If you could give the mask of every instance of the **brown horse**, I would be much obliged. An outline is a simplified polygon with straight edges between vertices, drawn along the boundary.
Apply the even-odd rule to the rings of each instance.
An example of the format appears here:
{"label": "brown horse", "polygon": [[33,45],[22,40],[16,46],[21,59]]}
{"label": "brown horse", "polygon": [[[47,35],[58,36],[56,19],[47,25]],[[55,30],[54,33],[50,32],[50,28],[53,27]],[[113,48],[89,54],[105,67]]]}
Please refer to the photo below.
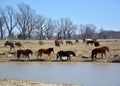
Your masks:
{"label": "brown horse", "polygon": [[55,40],[55,45],[56,47],[60,47],[60,44],[58,40]]}
{"label": "brown horse", "polygon": [[15,42],[15,43],[10,41],[6,41],[4,44],[5,48],[7,45],[10,46],[10,52],[13,48],[15,52],[15,44],[16,46],[21,48],[22,46],[24,48],[23,44],[20,42]]}
{"label": "brown horse", "polygon": [[73,45],[73,42],[71,40],[67,40],[66,43],[66,45],[70,44],[68,45]]}
{"label": "brown horse", "polygon": [[93,45],[94,43],[94,41],[92,40],[90,40],[85,42],[87,43],[85,44],[89,45],[89,44]]}
{"label": "brown horse", "polygon": [[51,57],[51,55],[50,55],[52,51],[55,55],[54,50],[54,48],[52,48],[42,49],[44,48],[38,50],[37,60],[39,56],[42,57],[42,53],[47,54],[48,54],[49,60]]}
{"label": "brown horse", "polygon": [[17,57],[20,61],[20,58],[21,54],[26,57],[28,57],[28,60],[30,60],[29,55],[30,53],[32,56],[33,52],[33,51],[29,49],[24,49],[26,50],[19,49],[21,50],[17,50]]}
{"label": "brown horse", "polygon": [[76,38],[75,43],[78,44],[79,42],[78,38],[77,40]]}
{"label": "brown horse", "polygon": [[55,40],[55,46],[60,47],[60,45],[63,45],[63,40]]}
{"label": "brown horse", "polygon": [[63,45],[63,40],[58,40],[59,44]]}
{"label": "brown horse", "polygon": [[100,44],[97,40],[96,42],[95,40],[94,45],[96,47],[100,46]]}
{"label": "brown horse", "polygon": [[13,49],[15,49],[14,43],[9,41],[6,41],[4,44],[5,48],[7,45],[10,46],[10,51]]}
{"label": "brown horse", "polygon": [[39,40],[40,47],[42,45],[44,45],[44,42],[41,40]]}
{"label": "brown horse", "polygon": [[103,54],[104,54],[106,58],[106,51],[110,52],[109,51],[109,47],[107,46],[101,46],[103,47],[93,49],[91,53],[91,56],[92,60],[96,60],[97,56],[97,53],[101,53],[101,58],[103,58]]}
{"label": "brown horse", "polygon": [[89,40],[85,42],[87,43],[85,44],[89,45],[89,44],[93,45],[93,43],[95,47],[101,46],[99,45],[101,44],[97,41],[91,40]]}

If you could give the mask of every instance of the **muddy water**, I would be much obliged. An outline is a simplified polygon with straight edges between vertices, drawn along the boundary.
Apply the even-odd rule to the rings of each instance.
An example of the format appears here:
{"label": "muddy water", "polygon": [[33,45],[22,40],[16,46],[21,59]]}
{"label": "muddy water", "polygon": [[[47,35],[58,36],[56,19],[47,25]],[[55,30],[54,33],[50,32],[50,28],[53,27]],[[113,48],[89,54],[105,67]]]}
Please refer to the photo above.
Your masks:
{"label": "muddy water", "polygon": [[22,62],[23,63],[15,62],[17,63],[12,63],[8,62],[10,63],[0,63],[0,78],[10,78],[15,79],[30,80],[46,82],[51,83],[59,83],[76,84],[80,84],[82,86],[120,86],[120,64],[106,63],[48,63],[32,62],[28,63]]}

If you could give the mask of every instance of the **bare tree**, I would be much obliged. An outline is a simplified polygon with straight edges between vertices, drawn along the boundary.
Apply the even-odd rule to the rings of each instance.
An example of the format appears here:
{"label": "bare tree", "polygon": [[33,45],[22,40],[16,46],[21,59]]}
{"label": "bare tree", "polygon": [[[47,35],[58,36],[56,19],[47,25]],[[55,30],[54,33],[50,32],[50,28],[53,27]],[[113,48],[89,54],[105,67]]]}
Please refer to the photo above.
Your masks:
{"label": "bare tree", "polygon": [[95,32],[96,28],[93,24],[88,24],[86,25],[80,25],[80,33],[82,36],[82,38],[91,38],[91,39],[95,38],[95,34],[96,36]]}
{"label": "bare tree", "polygon": [[22,3],[18,5],[19,11],[18,13],[17,11],[17,14],[16,19],[18,23],[17,28],[19,29],[21,36],[22,34],[23,39],[30,38],[31,34],[32,31],[34,31],[32,30],[36,28],[34,28],[36,21],[36,17],[35,19],[36,15],[34,10],[30,8],[30,6],[23,3]]}
{"label": "bare tree", "polygon": [[3,16],[4,13],[2,8],[0,8],[0,39],[3,39],[5,35],[5,28],[4,25],[5,27],[4,15]]}
{"label": "bare tree", "polygon": [[52,19],[48,19],[46,23],[45,32],[47,38],[52,38],[55,30],[55,26],[53,20]]}
{"label": "bare tree", "polygon": [[36,33],[39,39],[44,39],[45,28],[46,24],[46,19],[40,15],[39,15],[35,18],[37,18],[37,22],[35,27],[36,29],[35,28],[35,33]]}
{"label": "bare tree", "polygon": [[71,22],[69,18],[61,18],[60,21],[57,22],[57,28],[59,28],[59,30],[57,34],[59,35],[57,36],[61,35],[63,38],[64,39],[70,39],[72,35],[75,31],[76,30],[76,26]]}
{"label": "bare tree", "polygon": [[8,6],[6,6],[3,13],[2,14],[5,24],[6,28],[8,31],[8,37],[11,37],[13,34],[13,32],[12,32],[15,27],[17,24],[16,20],[15,19],[16,12],[15,11],[13,8],[14,7]]}

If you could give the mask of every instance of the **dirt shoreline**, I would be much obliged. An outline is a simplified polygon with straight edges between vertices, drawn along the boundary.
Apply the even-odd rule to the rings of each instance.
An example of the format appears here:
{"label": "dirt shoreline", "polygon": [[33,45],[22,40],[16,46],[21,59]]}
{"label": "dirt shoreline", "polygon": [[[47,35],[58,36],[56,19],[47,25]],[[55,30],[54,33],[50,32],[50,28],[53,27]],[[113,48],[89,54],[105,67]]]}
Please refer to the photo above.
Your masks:
{"label": "dirt shoreline", "polygon": [[40,82],[33,81],[27,80],[20,80],[14,79],[10,79],[4,78],[6,79],[0,79],[0,86],[78,86],[80,85],[70,84],[52,84]]}
{"label": "dirt shoreline", "polygon": [[[53,60],[43,59],[33,59],[33,58],[29,60],[25,58],[25,59],[18,60],[18,59],[13,56],[7,57],[9,56],[4,55],[0,55],[0,62],[96,62],[109,63],[120,63],[120,56],[118,55],[115,56],[111,58],[109,58],[105,59],[107,58],[101,59],[98,58],[98,59],[94,61],[90,60],[92,59],[88,57],[86,58],[77,57],[78,59],[71,59],[70,61],[64,60],[64,61],[52,59]],[[81,59],[79,59],[79,58],[80,58]]]}

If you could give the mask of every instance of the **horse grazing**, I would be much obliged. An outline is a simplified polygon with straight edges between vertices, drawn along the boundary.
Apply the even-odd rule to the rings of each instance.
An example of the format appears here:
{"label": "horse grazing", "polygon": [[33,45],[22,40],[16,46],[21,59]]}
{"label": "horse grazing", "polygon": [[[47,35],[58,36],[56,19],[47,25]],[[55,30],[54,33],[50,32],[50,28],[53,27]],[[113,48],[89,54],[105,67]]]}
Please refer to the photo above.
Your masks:
{"label": "horse grazing", "polygon": [[47,54],[48,54],[49,60],[51,57],[51,55],[50,55],[52,51],[55,55],[54,50],[54,48],[52,48],[42,49],[44,48],[38,50],[37,60],[39,56],[42,57],[42,53]]}
{"label": "horse grazing", "polygon": [[14,43],[9,41],[6,41],[4,44],[5,48],[7,45],[10,46],[10,51],[13,49],[15,49]]}
{"label": "horse grazing", "polygon": [[55,45],[56,47],[60,47],[60,44],[58,40],[55,40]]}
{"label": "horse grazing", "polygon": [[26,50],[19,49],[21,50],[17,50],[17,57],[20,61],[20,58],[21,54],[26,57],[28,57],[28,60],[30,60],[29,55],[30,53],[32,56],[33,52],[33,51],[29,49],[24,49]]}
{"label": "horse grazing", "polygon": [[100,44],[97,40],[96,42],[95,40],[94,45],[96,47],[100,46]]}
{"label": "horse grazing", "polygon": [[5,48],[8,44],[10,47],[10,51],[13,49],[15,49],[15,45],[21,48],[22,46],[24,48],[23,44],[20,42],[16,42],[14,43],[10,41],[6,41],[4,44]]}
{"label": "horse grazing", "polygon": [[89,45],[89,44],[93,45],[94,43],[94,41],[92,40],[90,40],[85,42],[87,43],[85,44]]}
{"label": "horse grazing", "polygon": [[71,59],[71,55],[75,56],[74,57],[78,55],[73,51],[58,51],[57,54],[57,60],[60,56],[60,60],[64,61],[65,60],[61,58],[64,56],[68,57],[67,58],[67,60],[70,60]]}
{"label": "horse grazing", "polygon": [[78,38],[77,40],[76,38],[75,43],[78,44],[79,42]]}
{"label": "horse grazing", "polygon": [[66,43],[66,45],[70,44],[68,45],[73,45],[73,42],[71,40],[67,40]]}
{"label": "horse grazing", "polygon": [[106,51],[110,52],[109,51],[109,47],[105,46],[101,46],[103,47],[93,49],[91,53],[91,56],[92,60],[96,60],[97,56],[96,58],[97,54],[97,53],[101,53],[101,58],[103,58],[103,54],[104,54],[106,58]]}
{"label": "horse grazing", "polygon": [[63,45],[63,40],[55,40],[55,46],[60,47],[60,45]]}
{"label": "horse grazing", "polygon": [[40,47],[42,45],[44,45],[44,42],[41,40],[39,40]]}

